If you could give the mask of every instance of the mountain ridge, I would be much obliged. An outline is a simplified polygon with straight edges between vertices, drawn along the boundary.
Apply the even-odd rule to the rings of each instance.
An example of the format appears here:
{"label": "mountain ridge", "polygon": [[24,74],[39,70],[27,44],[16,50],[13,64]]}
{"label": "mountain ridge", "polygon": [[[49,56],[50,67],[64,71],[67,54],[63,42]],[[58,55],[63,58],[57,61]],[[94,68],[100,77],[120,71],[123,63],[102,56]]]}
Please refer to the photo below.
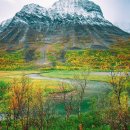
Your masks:
{"label": "mountain ridge", "polygon": [[116,42],[116,39],[120,38],[124,39],[130,36],[129,35],[129,34],[120,29],[115,26],[110,22],[104,18],[101,8],[93,2],[88,0],[58,0],[60,1],[54,3],[52,7],[52,8],[47,9],[38,5],[34,4],[25,5],[21,10],[22,11],[17,12],[15,16],[10,20],[9,24],[4,23],[7,26],[2,27],[0,24],[0,41],[4,43],[10,43],[31,42],[42,41],[45,43],[71,43],[75,46],[91,47],[91,46],[96,44],[97,45],[109,46],[109,44]]}

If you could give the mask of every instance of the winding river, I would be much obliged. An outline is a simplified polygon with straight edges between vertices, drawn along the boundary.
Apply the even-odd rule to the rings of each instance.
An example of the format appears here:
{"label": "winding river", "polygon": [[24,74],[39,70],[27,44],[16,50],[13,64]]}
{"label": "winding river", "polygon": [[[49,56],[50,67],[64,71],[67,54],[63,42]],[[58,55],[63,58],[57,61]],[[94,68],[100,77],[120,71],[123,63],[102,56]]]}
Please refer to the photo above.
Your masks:
{"label": "winding river", "polygon": [[[100,97],[104,94],[109,91],[111,87],[109,86],[111,85],[105,82],[95,81],[88,81],[87,86],[85,90],[85,92],[84,99],[81,105],[81,111],[84,112],[88,111],[90,106],[90,99],[99,97],[100,95]],[[39,74],[30,74],[26,76],[30,77],[29,78],[33,79],[48,80],[49,83],[50,80],[66,83],[70,83],[72,84],[76,82],[72,79],[68,79],[54,78],[46,77],[42,76]],[[60,93],[61,94],[56,94],[56,95],[59,100],[59,101],[56,101],[54,105],[55,108],[58,113],[62,115],[65,115],[64,104],[64,103],[60,101],[61,99],[62,96],[64,96]],[[77,102],[73,103],[76,104],[76,103]],[[68,94],[69,96],[69,93]]]}

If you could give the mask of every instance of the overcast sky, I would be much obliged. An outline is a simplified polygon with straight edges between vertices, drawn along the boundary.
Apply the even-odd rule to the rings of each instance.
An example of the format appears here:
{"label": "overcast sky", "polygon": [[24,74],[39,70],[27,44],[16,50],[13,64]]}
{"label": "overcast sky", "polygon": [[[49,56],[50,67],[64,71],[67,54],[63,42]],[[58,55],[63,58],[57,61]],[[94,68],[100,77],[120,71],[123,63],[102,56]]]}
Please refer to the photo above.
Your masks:
{"label": "overcast sky", "polygon": [[[130,0],[91,0],[93,1],[99,5],[100,5],[101,8],[103,12],[105,18],[110,21],[114,24],[115,24],[126,30],[130,30]],[[40,5],[47,8],[51,7],[53,3],[57,1],[58,0],[0,0],[0,22],[2,22],[2,21],[12,17],[14,16],[16,12],[20,11],[21,8],[25,5],[31,3],[39,4]]]}

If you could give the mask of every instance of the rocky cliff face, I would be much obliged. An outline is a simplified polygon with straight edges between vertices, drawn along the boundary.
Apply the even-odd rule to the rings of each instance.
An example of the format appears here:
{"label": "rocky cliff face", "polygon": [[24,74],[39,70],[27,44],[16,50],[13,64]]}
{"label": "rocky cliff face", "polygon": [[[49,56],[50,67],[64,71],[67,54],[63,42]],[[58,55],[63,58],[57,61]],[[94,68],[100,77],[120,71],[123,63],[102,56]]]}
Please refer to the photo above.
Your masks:
{"label": "rocky cliff face", "polygon": [[58,2],[54,3],[54,5],[49,9],[48,10],[38,5],[33,4],[25,5],[20,12],[16,13],[16,14],[12,19],[8,20],[0,25],[0,41],[3,43],[26,43],[33,42],[56,43],[62,43],[71,44],[72,46],[81,47],[90,47],[95,45],[108,46],[113,43],[116,42],[116,39],[120,38],[124,39],[130,36],[129,34],[121,30],[105,19],[101,10],[100,7],[91,1],[87,0],[59,0]]}

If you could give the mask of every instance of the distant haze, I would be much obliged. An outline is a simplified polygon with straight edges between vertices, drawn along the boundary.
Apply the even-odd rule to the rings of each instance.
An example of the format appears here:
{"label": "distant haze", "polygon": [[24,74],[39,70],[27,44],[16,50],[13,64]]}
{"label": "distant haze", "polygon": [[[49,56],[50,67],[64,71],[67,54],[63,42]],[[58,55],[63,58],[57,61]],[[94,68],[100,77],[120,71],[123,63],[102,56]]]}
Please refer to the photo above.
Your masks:
{"label": "distant haze", "polygon": [[[98,4],[101,8],[103,12],[105,18],[114,24],[123,29],[130,32],[130,0],[91,0]],[[2,21],[10,18],[14,16],[16,12],[20,11],[20,10],[24,5],[32,3],[38,4],[46,8],[47,8],[51,7],[53,3],[57,1],[58,0],[0,0],[0,22],[2,22]]]}

